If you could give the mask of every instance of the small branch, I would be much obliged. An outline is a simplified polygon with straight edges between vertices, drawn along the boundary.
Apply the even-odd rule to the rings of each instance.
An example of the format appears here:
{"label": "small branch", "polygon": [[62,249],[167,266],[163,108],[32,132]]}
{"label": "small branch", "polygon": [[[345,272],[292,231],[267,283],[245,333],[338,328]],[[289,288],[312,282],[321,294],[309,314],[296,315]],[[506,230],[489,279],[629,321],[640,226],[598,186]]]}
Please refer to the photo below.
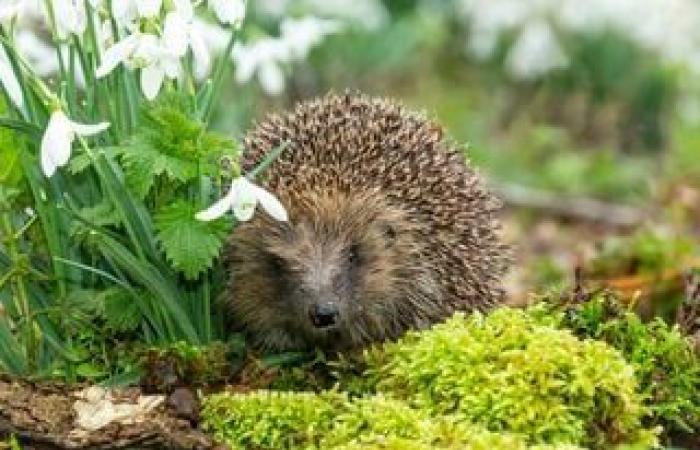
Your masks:
{"label": "small branch", "polygon": [[647,216],[645,211],[631,206],[611,203],[589,198],[560,195],[549,191],[512,184],[496,184],[491,187],[497,195],[507,204],[518,207],[537,209],[556,216],[603,223],[620,227],[632,227],[641,223]]}

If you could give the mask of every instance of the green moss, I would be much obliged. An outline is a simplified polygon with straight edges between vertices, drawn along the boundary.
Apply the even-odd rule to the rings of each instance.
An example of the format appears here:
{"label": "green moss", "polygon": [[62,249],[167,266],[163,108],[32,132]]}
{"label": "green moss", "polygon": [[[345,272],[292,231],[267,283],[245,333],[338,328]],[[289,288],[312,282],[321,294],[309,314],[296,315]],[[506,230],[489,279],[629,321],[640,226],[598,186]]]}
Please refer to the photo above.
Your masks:
{"label": "green moss", "polygon": [[217,439],[227,443],[234,448],[253,448],[276,449],[305,448],[318,442],[322,436],[329,432],[335,412],[344,402],[343,395],[332,393],[317,394],[307,393],[289,393],[260,390],[245,394],[219,394],[208,397],[204,403],[202,414],[205,421],[205,426]]}
{"label": "green moss", "polygon": [[411,332],[398,342],[367,352],[368,374],[376,383],[376,390],[405,400],[416,408],[428,411],[434,415],[453,414],[467,421],[483,425],[493,431],[507,431],[521,434],[533,443],[568,443],[597,447],[648,439],[650,434],[642,429],[641,421],[647,411],[642,403],[633,369],[616,350],[601,342],[579,340],[569,332],[544,325],[526,312],[504,308],[496,311],[488,317],[477,314],[467,317],[460,314],[426,332]]}
{"label": "green moss", "polygon": [[412,408],[407,403],[379,395],[351,399],[339,392],[327,392],[318,395],[309,393],[284,393],[269,391],[257,391],[247,394],[221,394],[210,397],[205,403],[204,414],[206,426],[217,438],[235,448],[288,449],[297,448],[342,450],[357,449],[432,449],[516,450],[541,449],[577,449],[573,446],[551,447],[547,446],[529,447],[521,436],[508,433],[493,433],[482,427],[462,422],[456,416],[443,416],[431,417],[427,412]]}
{"label": "green moss", "polygon": [[409,333],[398,342],[375,347],[365,352],[363,372],[342,379],[338,389],[319,393],[257,391],[247,394],[221,394],[209,397],[205,402],[203,415],[206,428],[235,448],[414,449],[535,449],[589,447],[606,448],[625,443],[649,446],[655,442],[654,433],[642,426],[642,419],[648,413],[634,377],[634,370],[615,349],[602,342],[579,339],[569,331],[555,328],[561,321],[561,315],[544,313],[542,308],[528,312],[503,308],[486,317],[478,313],[468,317],[459,314],[427,331]]}
{"label": "green moss", "polygon": [[[687,337],[682,335],[676,326],[668,325],[659,317],[646,324],[635,314],[622,308],[616,297],[606,292],[593,296],[587,303],[568,306],[560,316],[561,325],[571,329],[581,337],[601,340],[620,350],[625,357],[635,368],[636,375],[651,413],[648,419],[652,424],[661,425],[669,433],[677,432],[692,433],[700,431],[700,358],[694,353],[692,345]],[[546,313],[551,317],[555,317],[553,313]]]}

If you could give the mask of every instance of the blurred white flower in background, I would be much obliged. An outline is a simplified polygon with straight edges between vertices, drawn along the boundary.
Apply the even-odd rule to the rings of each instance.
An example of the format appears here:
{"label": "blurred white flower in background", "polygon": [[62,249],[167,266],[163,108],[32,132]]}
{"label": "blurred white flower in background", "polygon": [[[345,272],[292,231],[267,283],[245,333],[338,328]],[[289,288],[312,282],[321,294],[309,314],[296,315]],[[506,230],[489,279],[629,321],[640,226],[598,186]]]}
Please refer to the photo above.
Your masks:
{"label": "blurred white flower in background", "polygon": [[265,37],[248,44],[237,43],[233,50],[232,55],[235,64],[236,80],[241,84],[249,82],[256,75],[264,91],[269,95],[279,95],[285,90],[285,80],[284,65],[305,59],[312,48],[322,42],[327,35],[338,32],[342,27],[338,21],[307,16],[300,19],[285,19],[280,26],[281,33],[279,37]]}
{"label": "blurred white flower in background", "polygon": [[42,139],[40,153],[41,165],[43,173],[48,177],[52,177],[57,168],[66,165],[70,159],[71,149],[73,141],[77,135],[86,136],[94,135],[103,132],[109,127],[109,123],[105,122],[93,125],[83,124],[71,121],[61,109],[53,111]]}
{"label": "blurred white flower in background", "polygon": [[567,54],[561,40],[568,34],[591,34],[611,31],[628,38],[643,48],[654,51],[669,62],[683,64],[700,72],[700,3],[694,0],[589,0],[585,2],[577,0],[456,0],[460,17],[468,25],[469,35],[467,44],[470,52],[480,59],[488,58],[494,53],[501,37],[513,33],[517,36],[506,57],[507,66],[513,75],[520,78],[531,79],[565,66]]}
{"label": "blurred white flower in background", "polygon": [[253,216],[258,202],[262,207],[270,216],[276,220],[284,222],[288,222],[288,214],[284,207],[276,197],[264,189],[250,182],[246,177],[242,176],[233,180],[229,192],[222,198],[207,209],[196,214],[196,218],[201,221],[210,221],[224,216],[228,211],[232,210],[235,218],[239,221],[244,222],[250,220]]}
{"label": "blurred white flower in background", "polygon": [[255,3],[257,8],[266,15],[280,19],[291,11],[298,10],[307,11],[321,17],[330,18],[357,24],[369,30],[378,30],[389,22],[389,13],[383,3],[379,0],[335,0],[331,1],[325,0],[256,0]]}
{"label": "blurred white flower in background", "polygon": [[510,73],[519,79],[528,80],[539,78],[552,70],[566,67],[568,63],[567,58],[559,44],[551,27],[546,21],[534,21],[525,26],[516,40],[507,57],[506,66]]}
{"label": "blurred white flower in background", "polygon": [[281,64],[289,62],[289,51],[280,39],[266,37],[246,45],[238,43],[233,47],[232,56],[235,66],[235,73],[236,81],[241,84],[249,82],[256,74],[263,90],[270,95],[279,95],[284,91],[285,83],[285,75]]}
{"label": "blurred white flower in background", "polygon": [[298,60],[305,59],[312,48],[320,44],[326,36],[339,32],[342,28],[341,23],[335,20],[320,19],[312,16],[308,16],[300,19],[286,19],[280,24],[281,38],[290,53],[291,58]]}
{"label": "blurred white flower in background", "polygon": [[17,49],[29,63],[34,71],[40,76],[45,77],[55,74],[59,70],[59,66],[55,49],[38,37],[38,35],[30,30],[24,29],[17,32],[15,38],[15,42]]}

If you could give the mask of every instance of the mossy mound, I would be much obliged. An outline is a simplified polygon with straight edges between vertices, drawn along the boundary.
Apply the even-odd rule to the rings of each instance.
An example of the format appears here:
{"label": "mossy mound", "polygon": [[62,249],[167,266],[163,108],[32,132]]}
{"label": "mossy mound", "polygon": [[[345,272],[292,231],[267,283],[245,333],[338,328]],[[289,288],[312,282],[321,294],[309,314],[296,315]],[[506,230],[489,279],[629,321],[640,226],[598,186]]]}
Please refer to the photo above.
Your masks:
{"label": "mossy mound", "polygon": [[[203,415],[206,427],[220,439],[238,448],[377,448],[396,449],[451,448],[485,449],[572,448],[578,446],[608,448],[622,444],[654,445],[655,433],[641,425],[647,412],[632,368],[616,350],[602,342],[579,339],[569,331],[556,328],[557,318],[502,307],[486,317],[480,314],[466,316],[459,314],[427,331],[409,333],[398,342],[375,347],[365,352],[365,369],[363,374],[342,381],[338,389],[319,393],[258,391],[248,394],[220,394],[207,398]],[[343,392],[343,386],[349,386],[355,395],[359,386],[363,387],[361,397]]]}
{"label": "mossy mound", "polygon": [[426,332],[411,332],[400,341],[367,351],[367,375],[375,382],[376,390],[406,400],[411,406],[435,414],[455,414],[467,421],[481,424],[493,431],[506,431],[521,434],[534,443],[567,443],[596,447],[608,447],[615,444],[645,440],[642,419],[646,414],[633,369],[617,351],[603,342],[579,339],[567,330],[556,329],[523,311],[503,308],[486,317],[478,313],[467,317],[460,314]]}
{"label": "mossy mound", "polygon": [[526,440],[519,436],[509,433],[493,433],[480,426],[463,422],[458,417],[449,415],[432,417],[425,411],[412,408],[404,402],[379,395],[351,399],[344,393],[330,391],[319,394],[299,392],[278,392],[265,390],[244,394],[220,394],[210,397],[206,402],[204,412],[208,429],[219,439],[236,448],[291,449],[328,449],[339,450],[362,449],[445,449],[502,450],[559,449],[576,449],[576,446],[528,446]]}

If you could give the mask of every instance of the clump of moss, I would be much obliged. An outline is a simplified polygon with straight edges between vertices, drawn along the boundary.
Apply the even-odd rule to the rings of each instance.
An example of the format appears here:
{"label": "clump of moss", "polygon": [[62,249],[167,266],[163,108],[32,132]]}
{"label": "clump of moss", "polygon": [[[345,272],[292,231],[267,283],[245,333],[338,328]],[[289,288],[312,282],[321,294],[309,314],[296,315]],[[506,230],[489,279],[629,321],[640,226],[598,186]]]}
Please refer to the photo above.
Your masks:
{"label": "clump of moss", "polygon": [[532,443],[566,443],[596,447],[606,447],[623,442],[652,440],[651,433],[642,427],[642,418],[647,414],[634,375],[634,370],[616,350],[601,342],[580,340],[568,331],[555,329],[523,311],[503,308],[486,317],[477,314],[467,317],[460,314],[426,332],[412,332],[396,343],[390,343],[367,352],[368,374],[375,382],[377,391],[405,400],[413,407],[437,415],[452,414],[468,422],[480,424],[493,431],[507,431],[523,435]]}
{"label": "clump of moss", "polygon": [[503,308],[486,317],[480,314],[470,316],[458,315],[428,331],[411,332],[398,342],[375,347],[365,352],[362,372],[341,379],[338,389],[318,393],[256,391],[250,394],[221,394],[206,399],[203,415],[205,426],[220,439],[237,448],[307,448],[342,449],[365,448],[410,449],[522,449],[539,448],[610,447],[625,443],[649,445],[655,442],[655,434],[642,426],[642,419],[648,412],[638,391],[633,369],[618,352],[603,342],[579,339],[569,331],[555,328],[561,321],[560,315]]}
{"label": "clump of moss", "polygon": [[[671,326],[658,317],[646,324],[637,315],[624,308],[615,296],[607,292],[599,292],[583,303],[566,306],[558,317],[562,326],[569,328],[580,337],[601,340],[618,349],[635,368],[635,373],[651,413],[648,419],[653,425],[662,425],[667,433],[700,433],[700,358],[694,353],[692,344],[687,336],[682,335],[677,326]],[[548,312],[549,317],[555,317],[554,312]]]}
{"label": "clump of moss", "polygon": [[340,394],[329,392],[319,394],[300,392],[290,393],[261,390],[243,394],[219,394],[208,397],[204,403],[202,413],[205,428],[214,434],[215,438],[235,448],[287,449],[307,447],[316,444],[331,428],[333,419],[338,409],[345,403],[345,398]]}
{"label": "clump of moss", "polygon": [[[508,433],[493,433],[480,426],[460,422],[458,418],[451,416],[430,417],[427,412],[411,408],[407,403],[379,395],[352,399],[340,393],[329,391],[319,395],[301,392],[287,393],[268,391],[257,391],[247,394],[221,394],[210,397],[205,404],[204,414],[206,426],[219,439],[236,448],[288,449],[297,448],[342,450],[359,449],[420,449],[527,450],[532,449],[521,436]],[[573,446],[549,447],[542,446],[537,449],[577,449]]]}

